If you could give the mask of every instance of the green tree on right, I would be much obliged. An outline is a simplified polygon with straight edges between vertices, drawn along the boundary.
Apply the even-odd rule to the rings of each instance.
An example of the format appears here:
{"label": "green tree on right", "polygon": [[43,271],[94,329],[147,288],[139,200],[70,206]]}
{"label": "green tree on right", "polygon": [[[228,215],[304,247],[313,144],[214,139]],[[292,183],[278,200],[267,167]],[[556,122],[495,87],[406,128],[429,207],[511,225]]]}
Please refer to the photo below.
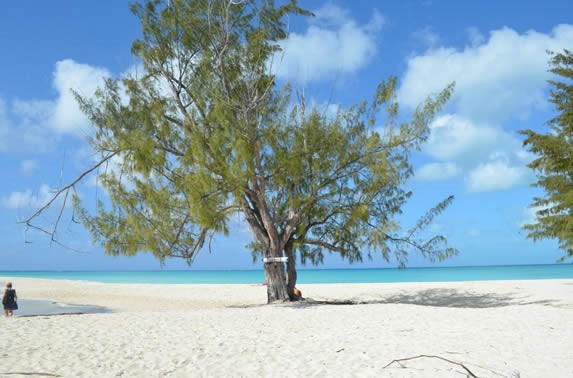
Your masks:
{"label": "green tree on right", "polygon": [[550,128],[546,133],[537,133],[530,129],[520,131],[526,138],[523,145],[537,156],[528,166],[537,172],[537,180],[533,185],[544,189],[546,196],[534,198],[532,208],[538,208],[536,214],[537,218],[535,223],[525,225],[523,229],[529,232],[527,237],[536,241],[542,239],[558,239],[560,248],[567,253],[559,261],[563,261],[567,258],[573,257],[573,53],[568,50],[558,53],[550,52],[550,72],[556,75],[556,79],[548,81],[551,86],[549,101],[554,105],[557,115],[547,122]]}

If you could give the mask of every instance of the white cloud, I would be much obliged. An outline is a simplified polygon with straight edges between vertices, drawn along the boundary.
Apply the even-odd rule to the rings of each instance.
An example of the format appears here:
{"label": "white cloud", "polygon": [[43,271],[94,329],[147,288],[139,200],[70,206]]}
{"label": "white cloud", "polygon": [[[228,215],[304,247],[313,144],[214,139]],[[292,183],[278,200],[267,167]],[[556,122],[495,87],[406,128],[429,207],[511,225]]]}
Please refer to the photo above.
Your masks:
{"label": "white cloud", "polygon": [[53,85],[57,92],[57,97],[53,99],[16,99],[8,103],[0,97],[0,152],[44,152],[52,150],[58,139],[64,134],[80,136],[84,136],[89,123],[81,111],[72,93],[72,89],[88,97],[94,93],[98,86],[103,85],[103,78],[111,76],[107,70],[80,63],[68,59],[57,62],[53,74]]}
{"label": "white cloud", "polygon": [[525,166],[520,166],[510,165],[507,161],[499,160],[484,163],[479,165],[470,172],[468,176],[467,188],[469,192],[483,192],[505,190],[518,186],[527,184],[530,179],[530,174],[528,170]]}
{"label": "white cloud", "polygon": [[38,162],[35,160],[22,160],[20,163],[20,172],[25,175],[29,175],[35,172],[39,167]]}
{"label": "white cloud", "polygon": [[[340,103],[326,102],[317,102],[315,98],[311,98],[307,103],[307,111],[310,109],[315,109],[322,115],[329,119],[334,119],[342,109]],[[295,105],[301,105],[299,103]],[[308,103],[310,103],[310,106],[308,106]]]}
{"label": "white cloud", "polygon": [[522,217],[518,224],[520,228],[528,224],[534,224],[537,220],[537,211],[541,209],[538,207],[529,207],[525,209],[524,208],[522,215]]}
{"label": "white cloud", "polygon": [[471,164],[468,160],[480,159],[494,148],[506,148],[508,144],[512,144],[512,137],[501,130],[492,127],[484,126],[477,126],[469,120],[453,114],[447,114],[437,118],[430,126],[431,130],[430,136],[424,150],[430,155],[438,159],[445,160],[455,159],[464,163],[464,165]]}
{"label": "white cloud", "polygon": [[304,33],[291,33],[282,46],[284,51],[276,54],[272,61],[272,68],[279,78],[303,82],[331,79],[339,74],[347,74],[355,72],[368,64],[376,52],[376,37],[384,22],[384,18],[378,11],[374,11],[371,19],[366,25],[360,25],[348,15],[344,9],[328,4],[315,12],[317,17]]}
{"label": "white cloud", "polygon": [[446,114],[439,117],[430,125],[431,133],[424,151],[436,159],[445,161],[450,160],[454,161],[465,169],[470,168],[485,160],[501,157],[524,165],[531,159],[531,155],[522,149],[521,142],[516,136],[496,127],[485,125],[477,125],[470,120],[453,114]]}
{"label": "white cloud", "polygon": [[530,206],[523,210],[521,220],[517,223],[520,228],[528,224],[533,224],[537,223],[538,219],[537,213],[542,210],[544,210],[549,209],[552,205],[547,204],[549,205],[539,206]]}
{"label": "white cloud", "polygon": [[56,63],[53,85],[59,94],[51,119],[51,125],[57,132],[77,134],[83,130],[88,126],[88,121],[79,108],[72,91],[75,91],[84,96],[91,96],[99,86],[103,86],[103,79],[112,75],[105,69],[78,63],[72,60],[68,59]]}
{"label": "white cloud", "polygon": [[432,181],[443,180],[458,176],[461,172],[460,168],[456,164],[452,162],[447,162],[443,163],[429,163],[424,165],[416,171],[415,176],[418,180],[425,181]]}
{"label": "white cloud", "polygon": [[483,44],[485,42],[485,38],[484,36],[477,28],[473,27],[469,27],[466,31],[467,32],[470,43],[473,47]]}
{"label": "white cloud", "polygon": [[36,100],[24,101],[16,99],[16,100],[12,102],[12,107],[11,109],[14,116],[18,119],[20,124],[41,124],[45,127],[46,122],[51,116],[56,103],[48,100]]}
{"label": "white cloud", "polygon": [[54,144],[54,136],[44,124],[36,119],[40,106],[34,107],[34,111],[30,113],[27,117],[19,117],[17,113],[19,112],[18,103],[11,107],[0,97],[0,152],[9,153],[43,152],[51,150]]}
{"label": "white cloud", "polygon": [[545,97],[543,92],[546,87],[546,80],[550,77],[547,68],[548,57],[546,49],[558,51],[573,44],[573,25],[558,25],[549,35],[532,31],[520,34],[508,27],[492,31],[487,41],[482,42],[480,33],[473,29],[469,29],[471,44],[463,49],[448,47],[431,48],[421,55],[411,57],[407,63],[407,69],[399,91],[399,99],[401,103],[413,107],[423,101],[427,95],[438,92],[451,82],[456,81],[456,87],[452,101],[458,114],[468,117],[475,121],[499,122],[510,117],[524,117],[532,108],[545,106]]}
{"label": "white cloud", "polygon": [[349,12],[345,9],[339,7],[331,3],[326,3],[324,6],[314,11],[315,16],[314,19],[309,19],[312,23],[325,25],[336,26],[343,24],[350,18]]}
{"label": "white cloud", "polygon": [[528,118],[530,112],[548,108],[546,96],[548,73],[548,57],[546,50],[558,51],[573,44],[573,25],[558,25],[548,34],[531,31],[521,34],[509,28],[491,31],[486,38],[475,28],[467,29],[469,44],[461,49],[446,46],[429,48],[424,54],[410,57],[398,95],[399,101],[409,107],[416,107],[427,95],[438,92],[451,82],[456,81],[456,87],[447,109],[449,113],[438,117],[431,125],[431,134],[423,151],[435,160],[419,169],[419,177],[429,180],[446,179],[462,171],[468,192],[506,190],[533,182],[533,174],[526,166],[533,156],[523,148],[518,136],[503,130],[504,123],[516,120],[521,121]]}
{"label": "white cloud", "polygon": [[424,152],[437,161],[428,163],[420,168],[416,173],[416,178],[427,181],[443,180],[458,176],[464,175],[466,180],[466,187],[469,192],[478,192],[498,190],[505,190],[530,183],[533,179],[533,175],[526,166],[533,156],[522,148],[520,140],[515,136],[501,129],[485,125],[477,125],[468,119],[455,115],[447,114],[439,117],[430,125],[431,133],[427,143],[424,147]]}
{"label": "white cloud", "polygon": [[52,197],[54,191],[49,186],[44,184],[40,188],[38,193],[33,193],[30,189],[23,192],[12,192],[9,196],[0,198],[0,206],[11,209],[30,208],[38,208],[46,204]]}

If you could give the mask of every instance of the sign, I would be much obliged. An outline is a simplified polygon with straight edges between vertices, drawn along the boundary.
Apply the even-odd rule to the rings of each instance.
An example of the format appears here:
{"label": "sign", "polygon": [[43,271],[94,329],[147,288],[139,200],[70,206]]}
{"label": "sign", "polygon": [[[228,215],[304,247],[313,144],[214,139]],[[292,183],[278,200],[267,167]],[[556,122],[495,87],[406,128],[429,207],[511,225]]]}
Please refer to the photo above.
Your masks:
{"label": "sign", "polygon": [[268,257],[270,258],[265,258],[263,259],[264,263],[285,263],[288,261],[288,257]]}

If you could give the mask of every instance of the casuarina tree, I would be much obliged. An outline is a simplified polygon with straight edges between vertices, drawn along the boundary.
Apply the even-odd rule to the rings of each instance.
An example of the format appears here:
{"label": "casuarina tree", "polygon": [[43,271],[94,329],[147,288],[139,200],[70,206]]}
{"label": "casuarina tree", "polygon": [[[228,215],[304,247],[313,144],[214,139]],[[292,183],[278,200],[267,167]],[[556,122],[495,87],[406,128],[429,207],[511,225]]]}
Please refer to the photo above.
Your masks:
{"label": "casuarina tree", "polygon": [[538,173],[536,185],[544,190],[546,195],[534,198],[533,206],[536,210],[536,222],[523,226],[528,232],[528,237],[534,240],[547,239],[558,239],[560,248],[564,250],[566,254],[562,260],[573,255],[573,126],[573,53],[567,49],[560,53],[551,53],[550,72],[556,75],[554,80],[549,80],[551,87],[549,100],[554,106],[557,115],[548,122],[549,128],[546,133],[539,133],[532,130],[521,131],[526,137],[524,145],[537,156],[528,166]]}
{"label": "casuarina tree", "polygon": [[[132,50],[141,63],[140,75],[108,80],[92,97],[76,96],[82,109],[96,129],[89,142],[101,159],[71,184],[59,190],[55,196],[65,196],[85,174],[99,169],[99,181],[107,195],[94,212],[83,207],[77,195],[73,197],[82,222],[109,255],[127,255],[149,251],[161,260],[177,256],[190,262],[215,234],[228,234],[232,217],[239,213],[253,233],[252,249],[264,258],[268,302],[296,300],[296,261],[320,263],[325,252],[337,253],[352,262],[379,253],[387,260],[395,256],[402,265],[411,251],[418,251],[432,259],[443,259],[455,253],[442,236],[424,237],[420,233],[452,200],[451,196],[427,211],[411,229],[402,232],[396,221],[411,193],[403,187],[413,170],[407,158],[428,138],[430,122],[450,96],[452,85],[428,99],[407,118],[399,114],[395,92],[397,81],[393,77],[381,83],[369,101],[327,112],[307,105],[288,85],[280,86],[272,73],[280,62],[281,44],[288,36],[285,21],[288,15],[312,16],[293,0],[277,5],[272,0],[176,0],[168,1],[151,0],[131,6],[141,21],[142,39],[134,42]],[[31,226],[38,213],[26,221]]]}

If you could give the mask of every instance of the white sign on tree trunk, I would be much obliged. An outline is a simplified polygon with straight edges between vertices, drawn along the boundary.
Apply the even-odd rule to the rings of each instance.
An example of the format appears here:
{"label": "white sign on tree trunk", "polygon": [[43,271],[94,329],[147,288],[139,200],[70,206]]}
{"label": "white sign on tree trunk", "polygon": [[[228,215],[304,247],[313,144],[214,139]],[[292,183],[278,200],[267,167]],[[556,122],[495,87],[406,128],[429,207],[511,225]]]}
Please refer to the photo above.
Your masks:
{"label": "white sign on tree trunk", "polygon": [[288,261],[288,257],[269,257],[263,259],[264,263],[276,263],[280,262],[285,263]]}

